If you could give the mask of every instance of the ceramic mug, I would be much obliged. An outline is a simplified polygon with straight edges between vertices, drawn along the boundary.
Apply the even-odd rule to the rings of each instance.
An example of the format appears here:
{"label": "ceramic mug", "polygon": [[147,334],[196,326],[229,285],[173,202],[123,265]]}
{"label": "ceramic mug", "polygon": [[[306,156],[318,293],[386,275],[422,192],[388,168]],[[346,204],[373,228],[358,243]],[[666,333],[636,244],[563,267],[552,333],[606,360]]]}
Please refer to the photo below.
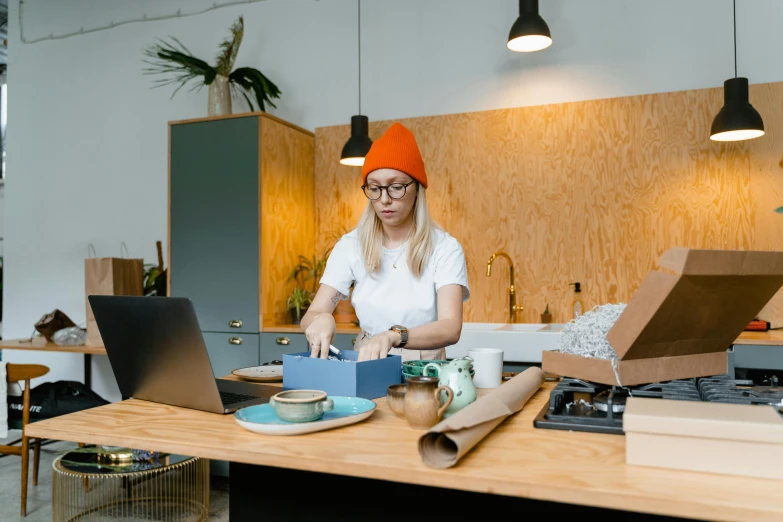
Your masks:
{"label": "ceramic mug", "polygon": [[291,390],[278,393],[271,398],[268,404],[273,408],[280,419],[289,422],[310,422],[320,419],[325,411],[329,411],[333,409],[333,401],[327,398],[326,392],[317,390]]}
{"label": "ceramic mug", "polygon": [[473,359],[475,372],[473,382],[476,388],[498,388],[502,383],[503,362],[504,354],[503,350],[491,348],[475,348],[468,351],[468,355]]}
{"label": "ceramic mug", "polygon": [[395,384],[389,386],[387,390],[387,404],[394,414],[401,418],[404,418],[404,401],[407,390],[407,384]]}
{"label": "ceramic mug", "polygon": [[[435,377],[423,376],[410,377],[404,400],[404,415],[410,426],[415,429],[428,429],[438,423],[441,417],[453,400],[455,393],[447,386],[439,386],[439,379]],[[442,391],[446,392],[447,399],[445,404],[441,405],[440,395]]]}

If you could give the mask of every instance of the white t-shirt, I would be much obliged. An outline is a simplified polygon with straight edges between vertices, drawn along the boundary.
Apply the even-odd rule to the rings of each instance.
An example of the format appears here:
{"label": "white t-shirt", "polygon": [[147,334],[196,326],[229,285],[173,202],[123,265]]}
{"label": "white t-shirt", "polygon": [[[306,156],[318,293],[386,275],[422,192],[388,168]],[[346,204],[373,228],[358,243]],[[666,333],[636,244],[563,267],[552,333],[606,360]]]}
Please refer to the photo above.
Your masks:
{"label": "white t-shirt", "polygon": [[380,270],[370,276],[365,270],[361,246],[355,229],[340,239],[331,252],[320,283],[327,285],[348,296],[351,283],[355,282],[351,301],[363,330],[371,335],[376,335],[397,324],[411,329],[437,320],[437,292],[443,285],[456,284],[463,286],[463,301],[467,300],[470,295],[463,249],[457,240],[442,230],[435,229],[433,252],[420,278],[416,279],[407,266],[407,243],[395,249],[383,248]]}

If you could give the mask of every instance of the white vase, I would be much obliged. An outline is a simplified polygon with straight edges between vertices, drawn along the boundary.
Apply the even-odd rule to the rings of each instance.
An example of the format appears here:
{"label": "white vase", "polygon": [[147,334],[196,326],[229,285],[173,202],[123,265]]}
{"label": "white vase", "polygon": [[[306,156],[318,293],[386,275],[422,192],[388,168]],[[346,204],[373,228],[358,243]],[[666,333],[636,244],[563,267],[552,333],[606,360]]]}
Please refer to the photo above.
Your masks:
{"label": "white vase", "polygon": [[208,97],[208,116],[228,115],[232,114],[232,104],[229,80],[227,77],[218,74],[209,86]]}

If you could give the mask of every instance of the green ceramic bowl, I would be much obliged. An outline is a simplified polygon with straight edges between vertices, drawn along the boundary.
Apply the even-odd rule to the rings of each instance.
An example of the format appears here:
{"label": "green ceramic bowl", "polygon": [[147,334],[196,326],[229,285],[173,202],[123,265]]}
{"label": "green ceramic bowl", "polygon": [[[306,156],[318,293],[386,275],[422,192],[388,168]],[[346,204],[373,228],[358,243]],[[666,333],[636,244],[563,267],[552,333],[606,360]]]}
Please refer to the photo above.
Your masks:
{"label": "green ceramic bowl", "polygon": [[[412,376],[421,376],[423,369],[427,364],[432,363],[443,366],[442,365],[448,361],[436,360],[415,360],[411,361],[403,362],[403,373],[406,373]],[[435,376],[434,371],[430,371],[428,372],[430,376]]]}
{"label": "green ceramic bowl", "polygon": [[[424,367],[428,364],[433,363],[441,366],[449,362],[448,361],[438,360],[411,360],[403,363],[403,373],[406,373],[412,376],[421,376]],[[434,371],[430,369],[428,372],[428,376],[436,376]],[[469,367],[473,373],[472,362]]]}
{"label": "green ceramic bowl", "polygon": [[[407,383],[409,378],[412,377],[416,376],[420,376],[420,374],[414,374],[407,372],[403,369],[403,380],[406,384]],[[475,373],[475,369],[474,371],[471,367],[470,372],[471,377],[474,377]]]}

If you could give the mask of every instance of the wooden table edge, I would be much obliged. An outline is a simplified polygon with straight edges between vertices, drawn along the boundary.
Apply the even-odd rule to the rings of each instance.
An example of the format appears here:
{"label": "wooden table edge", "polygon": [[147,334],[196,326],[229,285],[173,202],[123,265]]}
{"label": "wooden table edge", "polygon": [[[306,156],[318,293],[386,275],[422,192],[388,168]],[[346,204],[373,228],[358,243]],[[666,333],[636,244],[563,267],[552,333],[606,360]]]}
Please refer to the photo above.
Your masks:
{"label": "wooden table edge", "polygon": [[43,351],[61,353],[66,353],[90,355],[106,355],[106,351],[104,346],[94,345],[60,346],[49,342],[44,343],[39,340],[35,340],[31,342],[26,342],[23,340],[15,339],[13,340],[0,340],[0,351],[7,350],[34,351]]}
{"label": "wooden table edge", "polygon": [[[555,488],[532,481],[513,481],[474,473],[468,481],[449,475],[449,469],[426,468],[412,473],[403,466],[397,467],[372,463],[341,463],[315,456],[293,457],[289,455],[253,454],[251,458],[245,453],[228,448],[215,449],[195,442],[169,441],[159,441],[152,444],[140,437],[110,436],[65,430],[42,426],[40,422],[27,425],[27,432],[30,437],[96,444],[123,446],[218,460],[228,460],[233,462],[339,475],[489,494],[629,511],[641,513],[706,520],[737,521],[752,519],[756,522],[767,520],[780,520],[783,515],[783,505],[778,509],[749,509],[747,505],[716,504],[712,501],[695,499],[687,501],[665,497],[661,498],[613,490],[590,489],[565,485]],[[462,460],[471,458],[469,454]]]}
{"label": "wooden table edge", "polygon": [[749,345],[772,346],[783,346],[783,330],[772,330],[765,332],[760,332],[746,331],[740,334],[733,344],[738,345]]}

